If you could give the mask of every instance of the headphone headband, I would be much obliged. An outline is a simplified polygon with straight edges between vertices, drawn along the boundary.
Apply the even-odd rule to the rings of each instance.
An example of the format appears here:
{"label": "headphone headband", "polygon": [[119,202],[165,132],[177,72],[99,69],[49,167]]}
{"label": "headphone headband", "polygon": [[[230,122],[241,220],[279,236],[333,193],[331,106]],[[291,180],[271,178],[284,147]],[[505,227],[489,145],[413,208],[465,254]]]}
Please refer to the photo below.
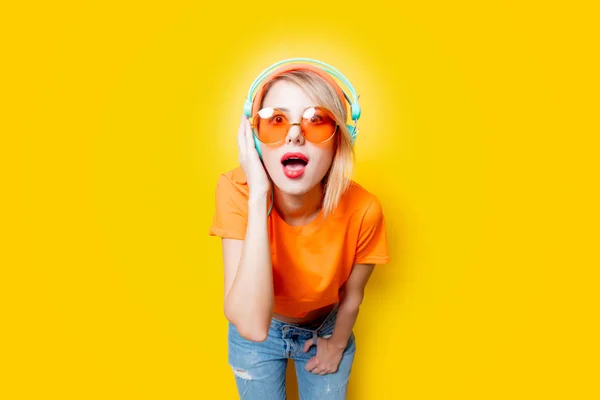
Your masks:
{"label": "headphone headband", "polygon": [[255,92],[264,80],[267,77],[278,67],[284,64],[293,63],[301,63],[314,64],[318,65],[320,69],[339,80],[347,87],[350,92],[351,97],[336,83],[336,87],[350,105],[351,109],[351,118],[355,123],[360,118],[361,110],[358,101],[358,97],[354,88],[347,78],[342,73],[332,66],[321,61],[308,58],[292,58],[283,60],[271,65],[259,74],[250,87],[244,107],[244,112],[246,116],[250,117],[252,113],[253,95],[254,97]]}

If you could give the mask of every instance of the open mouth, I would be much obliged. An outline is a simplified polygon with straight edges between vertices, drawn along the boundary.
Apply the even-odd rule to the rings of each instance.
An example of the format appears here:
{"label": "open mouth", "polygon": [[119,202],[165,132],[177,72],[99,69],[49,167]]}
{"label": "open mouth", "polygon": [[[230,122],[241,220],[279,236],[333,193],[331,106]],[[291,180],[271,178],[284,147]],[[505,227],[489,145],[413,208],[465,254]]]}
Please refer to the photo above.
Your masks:
{"label": "open mouth", "polygon": [[287,153],[282,157],[281,161],[283,168],[284,174],[289,178],[297,178],[303,175],[309,160],[303,153]]}

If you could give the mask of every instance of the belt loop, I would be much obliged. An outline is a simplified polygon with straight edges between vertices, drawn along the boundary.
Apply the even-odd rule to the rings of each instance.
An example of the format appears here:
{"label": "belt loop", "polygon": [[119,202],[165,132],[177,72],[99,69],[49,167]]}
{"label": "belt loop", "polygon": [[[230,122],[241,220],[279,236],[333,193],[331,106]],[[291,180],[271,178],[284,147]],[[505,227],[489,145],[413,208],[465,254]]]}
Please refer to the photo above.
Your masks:
{"label": "belt loop", "polygon": [[316,347],[317,343],[318,333],[318,329],[313,331],[313,343]]}

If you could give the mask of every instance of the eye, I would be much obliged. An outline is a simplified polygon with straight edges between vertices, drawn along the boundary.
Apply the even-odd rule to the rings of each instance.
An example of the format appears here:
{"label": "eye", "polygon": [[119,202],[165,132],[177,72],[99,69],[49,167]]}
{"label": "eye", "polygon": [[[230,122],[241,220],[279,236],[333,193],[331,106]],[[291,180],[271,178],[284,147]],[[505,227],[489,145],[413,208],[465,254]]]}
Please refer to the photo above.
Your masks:
{"label": "eye", "polygon": [[270,118],[269,117],[269,122],[272,123],[277,124],[281,124],[285,122],[285,118],[281,115],[276,115]]}
{"label": "eye", "polygon": [[318,109],[309,116],[307,118],[310,123],[315,125],[328,124],[332,123],[332,119],[330,115],[326,112],[322,110]]}
{"label": "eye", "polygon": [[323,122],[323,118],[321,116],[317,115],[313,115],[310,120],[310,122],[315,124]]}

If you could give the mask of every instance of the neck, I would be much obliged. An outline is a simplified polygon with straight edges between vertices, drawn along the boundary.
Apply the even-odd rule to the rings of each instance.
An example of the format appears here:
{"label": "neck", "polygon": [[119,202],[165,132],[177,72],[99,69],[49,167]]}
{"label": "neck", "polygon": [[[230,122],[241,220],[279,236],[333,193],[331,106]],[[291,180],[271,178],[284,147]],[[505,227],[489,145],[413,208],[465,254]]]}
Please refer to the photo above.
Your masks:
{"label": "neck", "polygon": [[320,210],[323,192],[323,188],[320,183],[308,192],[302,195],[296,195],[285,193],[280,190],[276,187],[274,188],[275,204],[274,206],[281,217],[284,221],[291,225],[302,225],[311,222],[318,214]]}

